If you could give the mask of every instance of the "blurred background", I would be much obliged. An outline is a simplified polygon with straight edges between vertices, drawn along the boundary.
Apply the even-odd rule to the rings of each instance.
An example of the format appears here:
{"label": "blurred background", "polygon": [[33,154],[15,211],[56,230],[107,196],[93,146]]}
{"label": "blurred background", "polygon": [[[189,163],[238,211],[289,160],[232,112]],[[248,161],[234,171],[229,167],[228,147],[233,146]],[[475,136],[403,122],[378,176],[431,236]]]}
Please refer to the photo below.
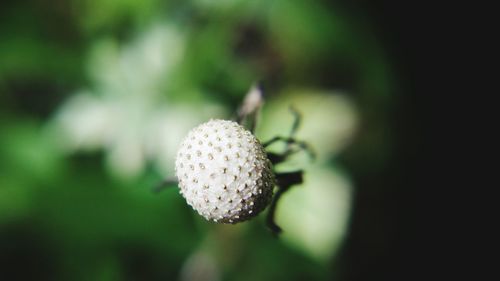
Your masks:
{"label": "blurred background", "polygon": [[[31,0],[21,1],[7,0],[0,3],[0,280],[364,280],[402,278],[405,259],[413,249],[406,241],[410,228],[411,187],[405,185],[407,157],[416,154],[417,131],[408,92],[409,84],[404,53],[401,49],[386,7],[366,1],[222,0],[123,0]],[[318,154],[314,162],[301,152],[276,167],[277,172],[304,169],[304,184],[294,187],[284,195],[277,208],[277,222],[285,231],[278,239],[265,228],[264,213],[251,221],[235,225],[219,225],[207,222],[188,206],[174,187],[155,194],[152,190],[163,179],[174,175],[174,160],[178,144],[191,128],[212,118],[231,118],[254,81],[261,81],[266,97],[255,134],[263,141],[289,132],[294,121],[288,107],[293,106],[303,115],[297,138],[307,141]],[[276,143],[269,149],[278,153],[283,147]]]}

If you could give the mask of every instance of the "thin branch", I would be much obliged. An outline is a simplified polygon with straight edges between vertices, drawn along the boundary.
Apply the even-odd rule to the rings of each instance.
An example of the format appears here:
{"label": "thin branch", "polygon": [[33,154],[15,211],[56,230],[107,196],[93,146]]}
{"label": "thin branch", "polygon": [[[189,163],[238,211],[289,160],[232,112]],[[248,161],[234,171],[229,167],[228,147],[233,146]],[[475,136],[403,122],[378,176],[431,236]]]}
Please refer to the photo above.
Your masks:
{"label": "thin branch", "polygon": [[[268,152],[268,156],[273,164],[276,164],[284,161],[291,155],[300,151],[305,151],[309,155],[310,159],[315,160],[316,156],[315,152],[309,144],[303,141],[299,141],[291,137],[285,137],[277,136],[263,143],[263,147],[267,147],[272,144],[278,141],[285,142],[287,144],[286,149],[283,153],[279,154]],[[292,149],[295,144],[300,149]]]}
{"label": "thin branch", "polygon": [[275,236],[279,235],[282,231],[281,227],[278,226],[275,221],[275,214],[278,202],[281,197],[285,192],[289,190],[291,186],[303,183],[303,171],[293,171],[295,172],[280,173],[276,174],[277,180],[278,190],[274,195],[272,199],[266,219],[266,223],[268,227]]}
{"label": "thin branch", "polygon": [[296,132],[300,126],[302,120],[302,116],[300,112],[292,105],[289,106],[289,111],[291,112],[294,117],[294,121],[289,135],[291,137],[295,136]]}
{"label": "thin branch", "polygon": [[162,191],[167,188],[177,186],[178,184],[178,182],[176,178],[172,177],[173,178],[168,178],[164,180],[153,188],[152,190],[154,193],[158,193]]}
{"label": "thin branch", "polygon": [[260,108],[261,108],[264,102],[264,96],[261,85],[258,82],[253,84],[249,91],[246,95],[243,102],[239,108],[237,112],[237,116],[236,121],[240,124],[245,125],[253,133],[255,129]]}

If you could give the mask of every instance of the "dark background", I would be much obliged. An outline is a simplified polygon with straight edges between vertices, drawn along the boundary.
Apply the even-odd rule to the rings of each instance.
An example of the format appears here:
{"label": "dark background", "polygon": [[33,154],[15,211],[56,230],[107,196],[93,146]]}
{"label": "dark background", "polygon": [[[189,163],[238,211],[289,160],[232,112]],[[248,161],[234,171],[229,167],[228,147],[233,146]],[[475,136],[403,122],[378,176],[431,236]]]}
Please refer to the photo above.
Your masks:
{"label": "dark background", "polygon": [[[346,7],[365,11],[376,29],[385,47],[391,54],[393,66],[398,77],[395,91],[399,93],[394,109],[390,114],[390,126],[394,133],[395,144],[393,157],[385,170],[375,175],[358,175],[362,180],[355,202],[355,208],[349,237],[341,255],[346,265],[343,276],[348,280],[418,280],[429,277],[435,269],[431,251],[426,248],[426,242],[433,231],[426,228],[423,223],[423,216],[430,212],[425,191],[433,192],[434,184],[429,179],[433,164],[429,163],[428,150],[424,149],[424,131],[423,124],[428,124],[429,108],[427,103],[434,92],[429,88],[427,93],[421,92],[417,93],[417,62],[424,64],[427,60],[426,40],[422,38],[429,19],[423,9],[415,3],[404,3],[397,1],[346,1]],[[429,78],[422,78],[418,86],[430,85]],[[374,232],[379,234],[375,236],[367,235]]]}

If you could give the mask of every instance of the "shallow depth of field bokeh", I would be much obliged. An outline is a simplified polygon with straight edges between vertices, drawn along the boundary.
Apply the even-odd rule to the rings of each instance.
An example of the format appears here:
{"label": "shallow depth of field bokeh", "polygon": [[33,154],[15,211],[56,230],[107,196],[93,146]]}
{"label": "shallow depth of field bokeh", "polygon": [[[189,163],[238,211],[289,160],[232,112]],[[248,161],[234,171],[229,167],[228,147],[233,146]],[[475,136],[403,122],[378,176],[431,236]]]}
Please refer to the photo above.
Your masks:
{"label": "shallow depth of field bokeh", "polygon": [[[345,263],[339,262],[339,252],[348,236],[357,184],[354,174],[378,173],[391,153],[391,138],[385,121],[391,106],[393,78],[388,57],[374,33],[361,17],[331,3],[317,1],[261,0],[119,1],[9,0],[0,5],[0,280],[327,280],[337,278]],[[173,176],[175,154],[180,141],[191,128],[212,118],[231,118],[251,85],[260,80],[267,96],[255,134],[263,141],[288,133],[294,120],[288,108],[293,105],[304,117],[296,137],[308,142],[318,154],[314,162],[301,152],[275,168],[279,171],[304,169],[304,184],[293,188],[283,196],[277,210],[277,222],[285,231],[278,240],[265,227],[265,212],[252,221],[234,225],[220,225],[207,222],[188,206],[174,187],[155,194],[152,188],[164,178]],[[280,151],[283,147],[276,143],[269,150]]]}

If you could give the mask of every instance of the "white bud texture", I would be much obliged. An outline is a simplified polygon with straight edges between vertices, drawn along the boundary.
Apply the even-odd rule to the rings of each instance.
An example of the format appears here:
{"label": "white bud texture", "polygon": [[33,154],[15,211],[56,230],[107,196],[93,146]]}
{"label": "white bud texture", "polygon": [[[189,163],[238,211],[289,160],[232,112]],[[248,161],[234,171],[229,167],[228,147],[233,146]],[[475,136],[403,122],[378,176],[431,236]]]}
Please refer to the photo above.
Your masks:
{"label": "white bud texture", "polygon": [[224,120],[211,120],[191,130],[183,141],[177,154],[175,168],[181,193],[189,205],[193,207],[197,212],[208,220],[223,223],[235,223],[250,219],[266,208],[271,200],[275,179],[270,162],[263,147],[256,137],[243,127],[235,122]]}

